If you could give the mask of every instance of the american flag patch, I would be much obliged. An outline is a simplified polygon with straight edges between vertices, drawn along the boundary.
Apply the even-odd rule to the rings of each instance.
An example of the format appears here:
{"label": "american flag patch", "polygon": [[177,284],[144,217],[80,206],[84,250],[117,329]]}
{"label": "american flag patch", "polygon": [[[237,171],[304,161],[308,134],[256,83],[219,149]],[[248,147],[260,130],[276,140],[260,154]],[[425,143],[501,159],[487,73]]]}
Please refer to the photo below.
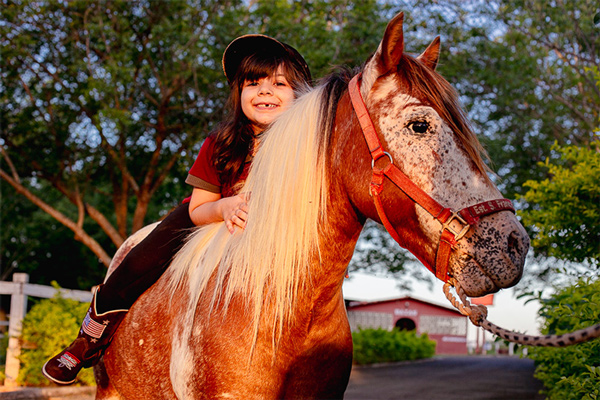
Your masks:
{"label": "american flag patch", "polygon": [[68,368],[70,370],[78,365],[80,362],[75,356],[68,352],[65,352],[59,359],[59,367],[63,366]]}
{"label": "american flag patch", "polygon": [[93,320],[90,316],[90,312],[89,310],[82,324],[82,328],[83,332],[92,337],[97,339],[101,338],[102,334],[106,327],[106,325],[100,324]]}

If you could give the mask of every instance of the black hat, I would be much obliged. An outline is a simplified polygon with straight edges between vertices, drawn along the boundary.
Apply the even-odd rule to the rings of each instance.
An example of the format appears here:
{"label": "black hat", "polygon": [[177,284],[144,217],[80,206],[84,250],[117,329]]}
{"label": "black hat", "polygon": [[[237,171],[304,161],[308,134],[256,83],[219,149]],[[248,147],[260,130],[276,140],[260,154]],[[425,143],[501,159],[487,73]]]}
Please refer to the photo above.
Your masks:
{"label": "black hat", "polygon": [[271,54],[275,54],[279,53],[288,57],[309,83],[311,80],[311,76],[309,68],[305,60],[296,49],[284,43],[265,35],[257,34],[250,34],[241,36],[233,40],[227,47],[223,55],[222,64],[225,75],[229,83],[232,81],[242,60],[247,56],[259,52],[266,52]]}

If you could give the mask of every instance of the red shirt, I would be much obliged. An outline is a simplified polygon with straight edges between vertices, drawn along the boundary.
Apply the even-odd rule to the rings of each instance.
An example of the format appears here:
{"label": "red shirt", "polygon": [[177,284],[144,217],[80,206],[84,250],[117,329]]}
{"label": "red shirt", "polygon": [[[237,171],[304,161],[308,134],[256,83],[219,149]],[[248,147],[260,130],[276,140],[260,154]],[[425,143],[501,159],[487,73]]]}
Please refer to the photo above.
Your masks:
{"label": "red shirt", "polygon": [[[246,160],[243,171],[239,179],[232,185],[225,185],[220,181],[213,158],[214,154],[215,140],[214,135],[209,135],[202,145],[199,153],[192,167],[189,172],[185,182],[195,187],[214,193],[219,193],[223,197],[229,197],[236,194],[235,186],[239,183],[244,181],[247,177],[251,162],[250,158]],[[183,202],[189,202],[191,197],[187,197]]]}

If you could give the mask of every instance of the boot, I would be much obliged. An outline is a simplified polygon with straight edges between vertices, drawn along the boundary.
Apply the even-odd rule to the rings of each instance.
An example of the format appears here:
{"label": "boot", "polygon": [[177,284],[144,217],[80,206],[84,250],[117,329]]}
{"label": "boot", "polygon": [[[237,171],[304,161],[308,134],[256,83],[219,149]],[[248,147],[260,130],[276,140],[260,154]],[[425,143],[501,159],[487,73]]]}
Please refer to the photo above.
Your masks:
{"label": "boot", "polygon": [[77,375],[82,368],[90,367],[96,364],[102,355],[104,350],[108,347],[113,336],[128,310],[114,310],[99,314],[96,312],[96,297],[102,285],[100,285],[96,291],[76,339],[64,350],[46,362],[41,371],[47,378],[56,383],[66,385],[73,383]]}

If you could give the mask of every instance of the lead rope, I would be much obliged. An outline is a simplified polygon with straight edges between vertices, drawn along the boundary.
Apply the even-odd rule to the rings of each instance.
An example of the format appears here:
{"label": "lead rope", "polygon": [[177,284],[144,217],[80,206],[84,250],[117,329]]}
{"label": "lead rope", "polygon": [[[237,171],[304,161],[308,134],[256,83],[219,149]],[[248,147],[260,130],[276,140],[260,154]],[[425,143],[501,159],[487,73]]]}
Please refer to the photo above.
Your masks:
{"label": "lead rope", "polygon": [[[443,290],[450,303],[462,314],[468,317],[475,326],[479,326],[495,335],[512,342],[524,345],[550,347],[564,347],[579,343],[586,342],[596,338],[600,337],[600,323],[574,332],[560,335],[554,335],[536,336],[523,334],[507,330],[492,323],[487,320],[488,311],[485,306],[471,304],[463,290],[453,278],[450,278],[444,285]],[[460,303],[451,292],[451,287],[454,287],[461,301]]]}

